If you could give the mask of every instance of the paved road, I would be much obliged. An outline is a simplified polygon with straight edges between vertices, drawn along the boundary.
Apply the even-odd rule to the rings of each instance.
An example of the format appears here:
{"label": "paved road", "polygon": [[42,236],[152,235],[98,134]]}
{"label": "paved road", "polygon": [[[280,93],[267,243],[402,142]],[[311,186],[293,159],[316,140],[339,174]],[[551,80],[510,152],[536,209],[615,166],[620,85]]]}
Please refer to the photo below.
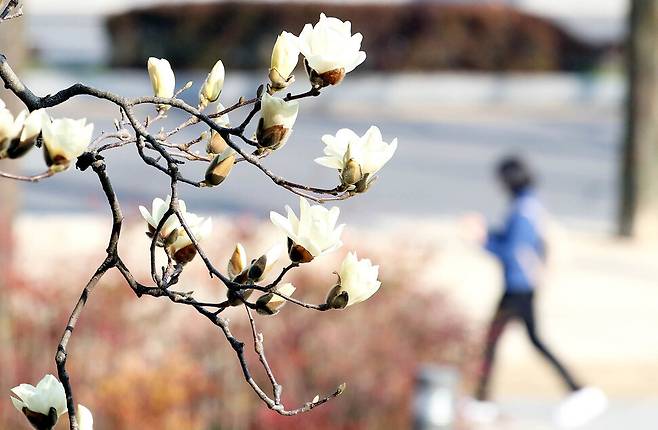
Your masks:
{"label": "paved road", "polygon": [[[565,222],[596,230],[610,229],[614,220],[616,193],[616,162],[621,132],[620,114],[614,102],[619,99],[619,85],[584,84],[580,79],[567,77],[539,78],[520,77],[509,79],[477,76],[469,78],[449,75],[440,77],[357,77],[327,91],[327,96],[304,101],[293,136],[287,147],[265,161],[274,171],[294,180],[320,185],[333,185],[336,178],[333,172],[312,162],[322,151],[321,135],[346,126],[363,133],[371,123],[379,125],[386,139],[398,138],[400,143],[397,155],[381,173],[378,183],[366,197],[342,203],[347,220],[362,222],[375,218],[416,216],[425,217],[454,215],[467,210],[480,210],[490,215],[497,214],[501,207],[500,195],[492,183],[491,166],[500,155],[511,152],[525,153],[539,171],[547,204]],[[261,217],[295,199],[252,169],[240,168],[234,171],[228,181],[219,188],[202,190],[186,189],[181,194],[197,212],[249,212]],[[32,212],[104,210],[95,180],[91,174],[67,172],[40,184],[25,186],[25,210]],[[114,151],[108,158],[109,168],[121,200],[134,206],[166,193],[166,178],[150,171],[139,162],[132,147]],[[46,93],[78,80],[127,94],[149,94],[146,72],[118,72],[108,75],[79,75],[33,72],[26,79],[36,90]],[[116,113],[111,107],[91,99],[81,98],[67,108],[52,109],[54,115],[86,116],[97,124],[97,130],[110,128],[106,118]],[[250,95],[256,81],[251,75],[228,76],[224,99],[228,103],[242,94]],[[33,154],[22,166],[27,173],[43,170],[40,154]],[[202,167],[185,171],[192,177],[202,175]],[[171,114],[170,124],[179,123],[181,116]],[[296,90],[305,90],[304,84],[298,82]],[[180,76],[179,83],[191,76]]]}

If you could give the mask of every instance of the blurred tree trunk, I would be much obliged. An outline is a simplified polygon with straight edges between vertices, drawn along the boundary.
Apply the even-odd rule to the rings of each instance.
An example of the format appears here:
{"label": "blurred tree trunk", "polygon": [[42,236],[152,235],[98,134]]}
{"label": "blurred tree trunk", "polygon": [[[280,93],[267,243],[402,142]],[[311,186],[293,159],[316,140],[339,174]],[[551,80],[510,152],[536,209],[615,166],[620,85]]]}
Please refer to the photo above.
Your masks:
{"label": "blurred tree trunk", "polygon": [[626,132],[622,170],[620,229],[621,235],[637,237],[654,241],[658,240],[658,0],[633,0],[631,4],[629,37],[627,47],[628,95],[626,117]]}
{"label": "blurred tree trunk", "polygon": [[[11,321],[8,312],[8,296],[7,287],[14,277],[12,270],[12,255],[13,245],[12,228],[19,202],[19,184],[15,181],[0,179],[0,338],[0,391],[5,392],[16,384],[14,372],[15,364],[12,354],[13,346]],[[25,60],[25,49],[23,33],[24,29],[24,18],[17,18],[0,24],[0,52],[6,55],[16,71]],[[0,92],[0,97],[14,114],[25,108],[16,97],[2,88]],[[14,161],[0,161],[0,171],[18,171],[18,163]]]}

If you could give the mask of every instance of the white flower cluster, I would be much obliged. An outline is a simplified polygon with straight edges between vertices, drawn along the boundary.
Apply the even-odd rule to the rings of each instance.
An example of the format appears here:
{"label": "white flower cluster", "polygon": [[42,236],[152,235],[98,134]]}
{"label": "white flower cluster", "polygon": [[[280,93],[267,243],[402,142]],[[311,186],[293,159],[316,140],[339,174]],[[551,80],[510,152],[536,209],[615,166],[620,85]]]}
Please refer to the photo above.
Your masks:
{"label": "white flower cluster", "polygon": [[0,99],[0,159],[5,158],[15,159],[24,155],[34,147],[40,135],[43,143],[44,157],[47,165],[53,173],[66,170],[75,159],[85,152],[91,141],[93,130],[93,124],[87,124],[85,119],[75,120],[67,118],[52,120],[43,108],[28,113],[25,109],[15,117]]}
{"label": "white flower cluster", "polygon": [[[341,235],[345,224],[336,225],[340,211],[338,207],[326,208],[320,205],[310,205],[308,201],[302,197],[300,201],[299,218],[289,206],[285,208],[287,213],[287,217],[275,212],[271,212],[270,217],[273,224],[286,234],[288,241],[288,253],[291,261],[297,263],[307,263],[320,256],[336,250],[342,246]],[[368,299],[379,289],[380,285],[378,278],[379,266],[373,266],[368,259],[358,260],[355,253],[349,252],[341,264],[338,284],[332,288],[327,297],[326,304],[332,308],[340,309]]]}
{"label": "white flower cluster", "polygon": [[[283,31],[274,43],[268,77],[270,82],[264,91],[260,91],[257,99],[226,109],[219,101],[225,81],[225,69],[222,60],[216,61],[199,90],[198,110],[203,111],[212,103],[216,103],[212,116],[216,124],[208,135],[186,145],[179,145],[178,149],[208,139],[205,160],[210,162],[200,186],[216,186],[224,182],[238,161],[257,162],[232,143],[228,137],[238,134],[244,141],[257,147],[253,155],[263,157],[283,147],[289,139],[298,116],[301,97],[318,95],[323,88],[338,84],[367,58],[361,48],[362,34],[352,34],[350,22],[321,14],[318,23],[305,25],[299,35]],[[243,245],[237,244],[227,264],[228,305],[247,305],[263,315],[276,315],[287,301],[309,306],[292,297],[297,288],[293,284],[281,282],[287,270],[336,250],[342,246],[341,237],[345,224],[338,224],[339,208],[311,204],[301,196],[298,215],[287,205],[285,216],[275,212],[270,213],[271,222],[287,236],[287,253],[290,263],[268,287],[256,286],[270,275],[286,250],[282,242],[250,260]],[[50,174],[66,170],[90,146],[94,125],[83,119],[51,119],[45,110],[24,111],[14,117],[0,100],[0,158],[18,158],[35,146],[42,146]],[[335,135],[323,135],[324,155],[314,162],[338,171],[340,183],[335,190],[349,196],[367,191],[378,173],[397,150],[397,139],[385,143],[379,129],[373,125],[361,136],[349,129],[338,130]],[[199,250],[199,243],[211,235],[212,219],[188,211],[185,201],[155,198],[150,210],[143,206],[138,207],[149,228],[146,233],[156,246],[163,248],[169,259],[179,269],[193,260]],[[51,430],[67,409],[65,388],[53,375],[47,375],[35,386],[22,384],[12,389],[11,402],[37,430]],[[324,304],[317,309],[341,309],[368,299],[380,289],[379,268],[368,259],[358,259],[356,253],[350,251],[344,258],[337,273],[338,281],[330,290]],[[176,92],[176,77],[168,60],[151,57],[146,64],[158,111],[157,121],[173,106],[184,108],[174,97],[191,86],[191,81]],[[300,53],[312,90],[297,96],[276,97],[276,93],[292,84]],[[255,102],[254,109],[244,124],[231,129],[227,111]],[[80,430],[92,430],[94,418],[87,408],[78,404],[78,425]],[[261,111],[253,142],[243,135],[245,127],[256,111]],[[264,293],[254,302],[245,302],[256,289]],[[168,136],[163,132],[154,138],[159,141],[166,140]],[[196,114],[188,126],[204,118]],[[193,160],[204,159],[188,152]],[[151,140],[149,150],[158,145]],[[137,134],[145,134],[135,126]]]}
{"label": "white flower cluster", "polygon": [[[270,83],[260,98],[260,116],[255,135],[259,156],[283,147],[289,139],[299,112],[299,102],[289,97],[279,98],[275,93],[288,87],[295,80],[293,74],[301,54],[304,59],[304,66],[316,95],[325,87],[338,84],[352,71],[366,59],[366,53],[360,50],[363,37],[360,33],[352,34],[350,22],[321,14],[318,23],[305,25],[299,35],[284,31],[277,37],[272,50],[269,77]],[[354,193],[367,191],[381,168],[390,160],[397,148],[397,138],[390,143],[385,142],[379,129],[372,125],[362,137],[350,129],[341,129],[334,135],[323,135],[324,155],[315,160],[318,164],[337,170],[343,191]],[[312,205],[301,197],[299,218],[290,207],[286,207],[287,217],[272,211],[270,220],[288,236],[288,255],[292,263],[301,264],[339,248],[342,244],[340,238],[344,225],[337,225],[339,211],[337,207],[327,209],[320,205]],[[343,262],[339,275],[339,283],[331,291],[327,299],[328,307],[340,308],[360,302],[375,293],[379,287],[378,266],[373,266],[369,260],[358,260],[355,253],[349,253]],[[155,199],[151,213],[144,207],[139,208],[149,226],[150,238],[162,222],[156,242],[180,265],[190,261],[196,253],[194,245],[174,215],[161,222],[170,205],[170,200]],[[261,281],[279,258],[280,250],[276,247],[248,263],[245,248],[238,243],[228,263],[228,276],[233,281],[244,285]],[[206,172],[204,186],[218,185],[226,179],[236,162],[236,153],[223,134],[212,129],[206,149],[212,160]],[[175,96],[175,76],[167,59],[149,58],[148,69],[155,96],[169,98]],[[202,110],[210,103],[217,102],[216,113],[222,113],[226,109],[218,101],[224,84],[225,70],[221,59],[213,67],[204,82],[199,93],[199,105]],[[275,314],[285,302],[284,296],[290,297],[296,288],[290,284],[285,284],[258,299],[258,309],[260,313]],[[179,207],[193,236],[199,241],[209,232],[210,222],[187,212],[183,201],[179,199]],[[232,304],[238,304],[253,291],[246,288],[240,297],[228,297]],[[224,114],[214,120],[220,127],[230,127],[230,119]],[[161,105],[160,110],[169,108]]]}

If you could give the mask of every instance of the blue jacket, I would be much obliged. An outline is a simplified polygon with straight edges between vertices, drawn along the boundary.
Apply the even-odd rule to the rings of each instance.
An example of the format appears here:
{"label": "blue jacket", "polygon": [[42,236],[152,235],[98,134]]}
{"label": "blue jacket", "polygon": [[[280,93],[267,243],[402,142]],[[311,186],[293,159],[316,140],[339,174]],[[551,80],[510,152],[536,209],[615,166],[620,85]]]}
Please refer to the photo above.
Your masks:
{"label": "blue jacket", "polygon": [[527,190],[518,194],[512,202],[509,214],[502,230],[489,232],[485,248],[498,258],[503,268],[506,293],[532,291],[538,282],[543,268],[545,256],[545,247],[542,235],[542,227],[544,211],[539,201],[532,190]]}

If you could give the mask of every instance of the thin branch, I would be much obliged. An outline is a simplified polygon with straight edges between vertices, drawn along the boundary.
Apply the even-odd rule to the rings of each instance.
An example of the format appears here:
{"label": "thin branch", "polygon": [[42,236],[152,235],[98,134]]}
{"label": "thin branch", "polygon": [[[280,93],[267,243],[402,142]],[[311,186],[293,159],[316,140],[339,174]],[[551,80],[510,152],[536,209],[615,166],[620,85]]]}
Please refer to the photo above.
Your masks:
{"label": "thin branch", "polygon": [[53,171],[48,170],[48,171],[36,175],[30,176],[26,176],[20,175],[4,172],[0,172],[0,177],[10,179],[21,181],[30,182],[39,182],[39,181],[50,177],[54,175]]}

